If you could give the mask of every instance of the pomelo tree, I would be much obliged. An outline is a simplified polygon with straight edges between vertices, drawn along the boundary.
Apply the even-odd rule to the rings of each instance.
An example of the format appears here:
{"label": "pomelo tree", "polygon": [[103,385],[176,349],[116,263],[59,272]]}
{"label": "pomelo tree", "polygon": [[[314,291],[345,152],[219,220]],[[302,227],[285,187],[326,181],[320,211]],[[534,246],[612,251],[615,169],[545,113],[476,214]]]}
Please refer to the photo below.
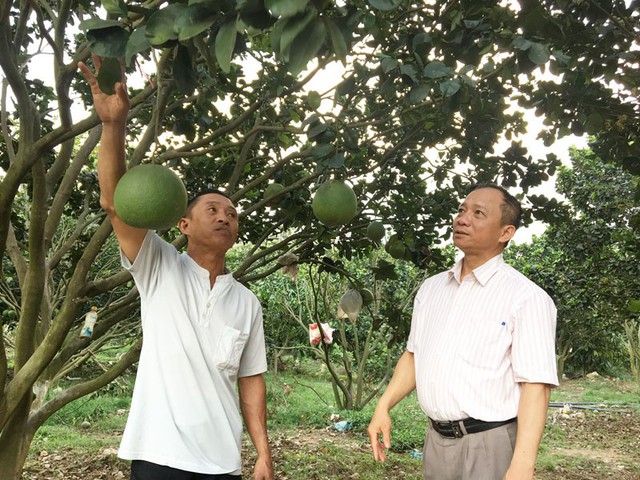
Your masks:
{"label": "pomelo tree", "polygon": [[509,247],[506,256],[530,278],[545,288],[554,299],[558,309],[557,346],[558,370],[573,375],[597,371],[602,374],[614,374],[624,369],[628,361],[626,322],[637,320],[639,315],[630,309],[630,301],[640,297],[640,231],[632,225],[639,212],[634,199],[640,180],[615,165],[605,162],[591,151],[573,149],[571,153],[572,167],[561,166],[557,183],[558,191],[568,200],[559,212],[562,220],[549,227],[545,233],[528,244]]}
{"label": "pomelo tree", "polygon": [[[534,214],[553,213],[545,198],[527,194],[556,170],[558,158],[527,151],[517,137],[527,128],[523,115],[513,105],[533,109],[546,120],[541,135],[549,146],[559,135],[586,132],[595,136],[594,147],[637,175],[640,155],[638,101],[638,2],[521,1],[501,5],[483,1],[348,0],[339,4],[321,0],[226,0],[221,2],[136,1],[0,2],[0,231],[2,335],[0,351],[0,478],[18,477],[34,434],[42,423],[66,403],[101,388],[137,361],[137,346],[101,374],[51,396],[49,389],[58,377],[94,357],[111,336],[127,333],[137,308],[137,295],[128,275],[117,267],[117,251],[108,221],[99,210],[93,153],[101,132],[86,85],[77,72],[78,60],[88,61],[91,50],[108,59],[104,64],[114,66],[118,57],[125,57],[133,106],[128,124],[130,166],[156,162],[180,172],[190,193],[213,185],[228,190],[241,209],[242,240],[253,246],[235,274],[246,283],[279,270],[276,260],[283,252],[294,252],[302,262],[317,259],[331,246],[348,258],[371,248],[365,232],[371,220],[380,221],[393,232],[404,259],[423,265],[445,236],[458,196],[470,182],[493,180],[521,189]],[[349,181],[358,199],[356,217],[345,225],[329,228],[314,219],[310,200],[320,185],[333,178]],[[93,339],[78,337],[82,316],[94,302],[100,310]],[[99,80],[106,90],[114,80],[113,68],[105,68]],[[284,185],[278,196],[263,195],[270,182]],[[180,248],[185,241],[170,231],[162,232]],[[500,137],[512,142],[504,151],[493,149]]]}

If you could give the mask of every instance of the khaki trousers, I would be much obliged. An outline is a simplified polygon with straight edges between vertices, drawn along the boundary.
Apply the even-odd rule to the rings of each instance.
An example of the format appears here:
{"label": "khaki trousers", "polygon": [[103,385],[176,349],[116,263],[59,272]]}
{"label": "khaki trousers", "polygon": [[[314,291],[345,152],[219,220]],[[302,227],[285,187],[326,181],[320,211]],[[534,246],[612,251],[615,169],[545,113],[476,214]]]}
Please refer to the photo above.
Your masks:
{"label": "khaki trousers", "polygon": [[427,480],[502,480],[510,464],[514,452],[517,428],[517,421],[486,431],[465,435],[461,438],[445,438],[431,428],[427,429],[423,459],[423,478]]}

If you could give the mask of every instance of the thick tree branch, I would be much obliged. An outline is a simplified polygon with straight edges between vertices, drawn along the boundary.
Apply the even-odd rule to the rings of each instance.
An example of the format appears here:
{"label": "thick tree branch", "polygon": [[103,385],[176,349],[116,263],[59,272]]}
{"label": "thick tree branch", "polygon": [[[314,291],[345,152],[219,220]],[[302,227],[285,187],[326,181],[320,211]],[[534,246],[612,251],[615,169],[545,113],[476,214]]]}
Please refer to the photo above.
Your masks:
{"label": "thick tree branch", "polygon": [[[65,173],[63,179],[56,192],[50,210],[45,230],[45,241],[49,247],[52,243],[52,239],[57,229],[65,207],[71,195],[77,186],[77,179],[89,156],[99,141],[102,130],[101,126],[97,126],[91,130],[89,135],[81,147],[77,152],[71,164]],[[50,188],[57,182],[57,175],[50,170],[49,173],[48,183]],[[53,169],[56,165],[54,164]]]}
{"label": "thick tree branch", "polygon": [[103,387],[121,375],[129,368],[138,361],[142,342],[140,339],[115,365],[106,372],[94,379],[69,388],[44,404],[40,409],[30,416],[29,421],[30,431],[34,432],[52,415],[65,405],[73,401],[97,390]]}
{"label": "thick tree branch", "polygon": [[40,308],[43,298],[46,274],[45,268],[44,228],[47,212],[47,196],[44,164],[41,160],[35,164],[32,170],[33,182],[33,195],[30,215],[29,232],[29,265],[22,295],[21,314],[16,335],[15,372],[19,372],[31,356],[35,348],[34,341],[34,335],[40,312]]}

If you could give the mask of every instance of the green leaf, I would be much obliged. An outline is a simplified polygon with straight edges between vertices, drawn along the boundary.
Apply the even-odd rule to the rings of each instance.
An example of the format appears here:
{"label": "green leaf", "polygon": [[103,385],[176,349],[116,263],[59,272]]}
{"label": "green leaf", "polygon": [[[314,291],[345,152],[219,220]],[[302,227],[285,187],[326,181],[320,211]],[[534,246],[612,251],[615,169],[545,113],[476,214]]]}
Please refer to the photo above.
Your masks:
{"label": "green leaf", "polygon": [[585,131],[590,135],[595,135],[601,131],[604,127],[605,123],[603,117],[597,112],[593,112],[595,113],[590,114],[587,119],[584,126]]}
{"label": "green leaf", "polygon": [[369,3],[373,8],[384,11],[390,11],[398,7],[402,2],[402,0],[369,0]]}
{"label": "green leaf", "polygon": [[102,92],[108,95],[111,95],[115,93],[115,83],[121,81],[122,81],[122,70],[120,62],[117,58],[103,57],[97,77],[98,84]]}
{"label": "green leaf", "polygon": [[335,150],[335,146],[328,144],[321,144],[313,148],[311,152],[314,158],[319,159],[325,158]]}
{"label": "green leaf", "polygon": [[117,58],[125,56],[127,43],[129,38],[129,32],[120,26],[117,27],[103,28],[86,32],[88,43],[88,47],[90,51],[102,57],[113,57]]}
{"label": "green leaf", "polygon": [[216,19],[217,13],[209,7],[203,4],[195,4],[187,7],[182,11],[176,19],[174,27],[178,34],[178,40],[183,41],[192,38],[210,28]]}
{"label": "green leaf", "polygon": [[381,62],[381,67],[384,73],[388,73],[393,70],[398,66],[398,62],[395,58],[389,57],[384,57]]}
{"label": "green leaf", "polygon": [[640,300],[631,300],[628,305],[628,310],[632,312],[640,312]]}
{"label": "green leaf", "polygon": [[431,91],[431,87],[427,85],[423,84],[419,84],[414,86],[409,93],[409,100],[412,104],[416,104],[420,103],[426,99]]}
{"label": "green leaf", "polygon": [[309,0],[265,0],[265,7],[270,11],[273,16],[280,17],[289,17],[294,16],[302,12],[306,9]]}
{"label": "green leaf", "polygon": [[346,65],[346,59],[348,51],[347,45],[343,34],[340,29],[332,19],[326,19],[325,24],[327,28],[333,49],[334,52],[337,58],[340,59],[343,65]]}
{"label": "green leaf", "polygon": [[151,46],[150,42],[146,36],[146,26],[144,25],[134,30],[129,37],[126,47],[125,56],[125,61],[127,65],[131,65],[131,62],[134,56],[141,52],[148,50]]}
{"label": "green leaf", "polygon": [[80,23],[80,29],[84,31],[96,30],[115,27],[122,27],[122,25],[119,21],[115,20],[105,20],[98,18],[92,18],[87,20]]}
{"label": "green leaf", "polygon": [[[287,18],[283,23],[281,37],[280,35],[278,50],[286,61],[289,57],[290,47],[293,42],[305,29],[315,17],[315,9],[311,9],[303,16],[299,16],[291,18]],[[304,37],[304,41],[298,43],[305,43],[308,39]]]}
{"label": "green leaf", "polygon": [[245,0],[242,2],[238,2],[240,18],[245,24],[254,28],[262,30],[272,26],[277,20],[277,19],[270,14],[267,9],[262,0]]}
{"label": "green leaf", "polygon": [[460,88],[460,81],[457,79],[451,79],[440,83],[440,90],[444,97],[448,97],[452,96],[457,93]]}
{"label": "green leaf", "polygon": [[329,167],[335,169],[343,167],[345,162],[345,157],[344,153],[340,152],[334,155],[334,156],[329,158],[325,160],[325,164]]}
{"label": "green leaf", "polygon": [[322,98],[321,97],[319,93],[315,91],[310,91],[307,95],[307,101],[309,105],[313,110],[317,110],[321,105]]}
{"label": "green leaf", "polygon": [[531,46],[528,50],[528,56],[531,61],[535,64],[540,65],[544,64],[548,62],[550,58],[550,53],[549,49],[545,46],[539,43],[532,42]]}
{"label": "green leaf", "polygon": [[513,39],[512,44],[516,49],[524,51],[529,49],[533,43],[528,40],[522,37],[517,37]]}
{"label": "green leaf", "polygon": [[178,39],[178,34],[175,28],[175,21],[186,7],[185,5],[178,3],[171,4],[164,8],[155,12],[149,19],[146,26],[146,36],[152,46],[162,46],[168,42]]}
{"label": "green leaf", "polygon": [[377,266],[371,269],[374,274],[374,278],[377,280],[394,280],[398,278],[395,268],[394,264],[390,263],[385,260],[380,259]]}
{"label": "green leaf", "polygon": [[173,66],[173,73],[174,79],[179,90],[187,95],[193,94],[197,85],[197,81],[191,59],[191,56],[187,47],[179,44]]}
{"label": "green leaf", "polygon": [[118,16],[126,16],[128,12],[125,2],[122,0],[102,0],[101,2],[106,11],[111,15]]}
{"label": "green leaf", "polygon": [[401,75],[404,75],[410,78],[413,82],[417,81],[418,72],[416,67],[412,64],[404,64],[406,65],[401,65],[400,70]]}
{"label": "green leaf", "polygon": [[326,131],[328,126],[324,123],[318,122],[316,123],[310,124],[309,128],[307,132],[308,139],[310,140],[320,135]]}
{"label": "green leaf", "polygon": [[422,73],[427,77],[432,79],[451,76],[455,71],[442,62],[438,61],[433,61],[426,65]]}
{"label": "green leaf", "polygon": [[230,72],[230,64],[237,35],[237,17],[236,19],[223,25],[218,32],[215,42],[215,52],[218,63],[223,72],[228,73]]}
{"label": "green leaf", "polygon": [[326,30],[323,22],[319,19],[315,19],[311,23],[301,34],[301,38],[305,38],[305,41],[294,42],[290,49],[288,66],[290,71],[294,76],[301,72],[307,65],[310,60],[315,56],[325,40],[326,34]]}

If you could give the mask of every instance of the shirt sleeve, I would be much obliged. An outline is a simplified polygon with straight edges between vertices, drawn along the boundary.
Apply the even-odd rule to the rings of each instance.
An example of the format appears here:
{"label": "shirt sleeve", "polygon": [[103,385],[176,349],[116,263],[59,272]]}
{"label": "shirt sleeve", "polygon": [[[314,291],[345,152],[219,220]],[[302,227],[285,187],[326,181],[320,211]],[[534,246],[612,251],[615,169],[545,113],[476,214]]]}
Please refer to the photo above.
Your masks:
{"label": "shirt sleeve", "polygon": [[157,287],[166,272],[170,271],[177,263],[178,253],[174,246],[161,239],[155,232],[149,230],[146,235],[139,251],[133,263],[130,262],[122,250],[120,250],[121,263],[123,267],[131,273],[142,298],[148,297]]}
{"label": "shirt sleeve", "polygon": [[555,346],[555,339],[557,316],[556,308],[552,299],[541,289],[537,288],[527,296],[516,310],[514,321],[512,352],[512,365],[516,382],[541,383],[557,386],[558,382]]}
{"label": "shirt sleeve", "polygon": [[426,294],[425,294],[427,282],[426,279],[419,289],[415,297],[413,304],[411,326],[409,336],[406,347],[406,350],[411,353],[415,353],[417,345],[418,329],[418,322],[419,312],[421,311],[422,307],[426,301]]}
{"label": "shirt sleeve", "polygon": [[255,375],[265,372],[267,369],[266,350],[265,345],[263,321],[262,308],[258,306],[256,314],[252,322],[251,328],[248,339],[243,350],[238,371],[238,377],[243,377]]}

